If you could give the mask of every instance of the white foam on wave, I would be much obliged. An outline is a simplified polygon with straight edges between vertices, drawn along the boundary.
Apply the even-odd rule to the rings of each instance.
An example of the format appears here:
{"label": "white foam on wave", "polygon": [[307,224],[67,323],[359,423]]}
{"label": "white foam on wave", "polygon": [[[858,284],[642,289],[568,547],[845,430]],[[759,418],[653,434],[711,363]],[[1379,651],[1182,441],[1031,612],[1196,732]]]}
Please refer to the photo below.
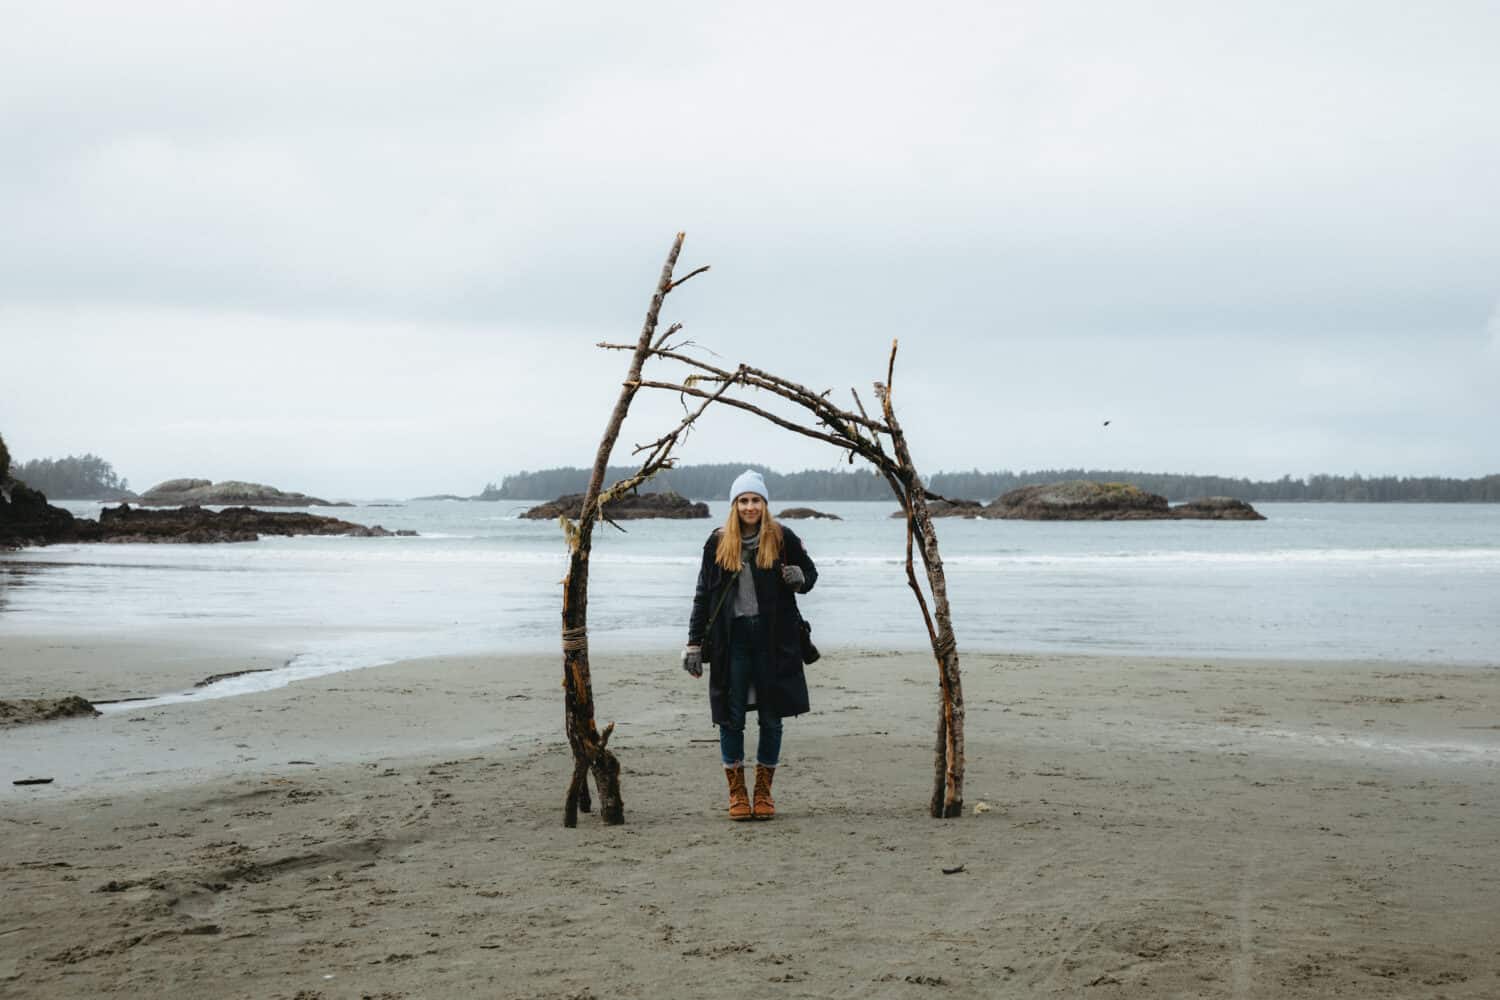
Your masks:
{"label": "white foam on wave", "polygon": [[[1121,551],[1072,554],[1066,553],[1035,554],[1019,552],[945,555],[943,561],[946,566],[976,567],[1077,566],[1118,566],[1124,563],[1145,564],[1171,564],[1282,565],[1290,563],[1319,564],[1376,564],[1417,566],[1436,564],[1500,568],[1500,548],[1441,549],[1437,548],[1403,548],[1399,549],[1286,549],[1254,552],[1190,550],[1170,551]],[[904,556],[838,556],[818,562],[836,566],[886,565],[904,563]]]}
{"label": "white foam on wave", "polygon": [[132,711],[188,703],[196,703],[274,690],[298,681],[345,671],[383,665],[399,661],[400,657],[369,658],[365,657],[346,658],[335,656],[299,654],[284,667],[230,678],[203,687],[168,693],[152,698],[97,704],[96,708],[105,713]]}
{"label": "white foam on wave", "polygon": [[388,634],[347,637],[322,643],[313,649],[296,654],[284,667],[233,676],[202,687],[166,693],[156,697],[96,704],[101,713],[114,713],[209,701],[276,690],[298,682],[329,675],[387,665],[416,658],[477,652],[494,645],[477,630],[468,635],[408,634],[398,638]]}

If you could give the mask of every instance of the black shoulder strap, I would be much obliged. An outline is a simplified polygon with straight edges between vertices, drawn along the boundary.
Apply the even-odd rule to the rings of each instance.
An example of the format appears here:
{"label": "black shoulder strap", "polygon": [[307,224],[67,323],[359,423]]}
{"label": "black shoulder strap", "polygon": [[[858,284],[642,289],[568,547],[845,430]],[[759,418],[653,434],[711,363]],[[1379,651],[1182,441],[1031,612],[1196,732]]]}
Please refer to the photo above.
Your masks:
{"label": "black shoulder strap", "polygon": [[737,569],[729,578],[716,603],[708,619],[704,629],[704,636],[708,636],[726,598],[729,591],[734,585],[741,571]]}

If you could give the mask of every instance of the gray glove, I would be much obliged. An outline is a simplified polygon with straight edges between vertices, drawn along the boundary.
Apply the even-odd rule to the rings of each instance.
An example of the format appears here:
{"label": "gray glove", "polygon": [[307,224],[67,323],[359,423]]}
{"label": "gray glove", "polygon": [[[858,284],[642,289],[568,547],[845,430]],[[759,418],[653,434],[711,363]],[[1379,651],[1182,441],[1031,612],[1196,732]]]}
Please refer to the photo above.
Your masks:
{"label": "gray glove", "polygon": [[793,565],[783,565],[781,572],[783,581],[794,589],[799,591],[805,583],[805,575],[803,571],[800,567]]}
{"label": "gray glove", "polygon": [[682,654],[682,666],[685,671],[695,678],[701,677],[703,672],[701,647],[689,645],[684,650]]}

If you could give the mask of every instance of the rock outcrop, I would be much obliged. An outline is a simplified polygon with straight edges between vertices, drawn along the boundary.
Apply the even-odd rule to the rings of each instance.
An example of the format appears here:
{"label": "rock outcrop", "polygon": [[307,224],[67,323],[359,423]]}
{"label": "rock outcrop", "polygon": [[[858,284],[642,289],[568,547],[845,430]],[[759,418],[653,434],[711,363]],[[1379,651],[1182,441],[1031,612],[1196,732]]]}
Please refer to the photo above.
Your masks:
{"label": "rock outcrop", "polygon": [[1265,516],[1257,511],[1248,503],[1242,500],[1226,497],[1207,497],[1193,500],[1171,508],[1174,517],[1181,518],[1227,520],[1266,520]]}
{"label": "rock outcrop", "polygon": [[[626,520],[656,518],[681,519],[701,519],[710,517],[707,503],[691,501],[672,491],[659,493],[631,494],[619,498],[605,506],[604,515],[611,520]],[[584,499],[583,493],[563,496],[525,511],[520,517],[531,519],[554,520],[561,516],[577,518]]]}
{"label": "rock outcrop", "polygon": [[[205,543],[255,541],[262,535],[330,535],[370,537],[417,534],[411,531],[390,532],[379,526],[372,527],[308,513],[261,511],[248,506],[235,506],[216,512],[204,510],[199,504],[220,504],[243,498],[261,504],[287,506],[330,505],[325,501],[257,484],[226,482],[215,485],[206,480],[172,480],[153,488],[148,506],[178,506],[177,510],[140,510],[126,504],[102,510],[98,521],[74,517],[70,512],[48,503],[45,494],[9,477],[9,455],[0,439],[0,550],[36,545],[87,542],[154,542]],[[204,498],[185,504],[188,497]]]}
{"label": "rock outcrop", "polygon": [[0,550],[19,548],[28,545],[40,545],[84,540],[89,526],[97,527],[94,522],[77,519],[67,511],[49,504],[44,494],[15,480],[0,482]]}
{"label": "rock outcrop", "polygon": [[0,549],[37,545],[95,542],[130,543],[211,543],[256,541],[263,535],[327,535],[361,537],[413,536],[413,531],[390,531],[378,525],[371,527],[329,517],[299,512],[275,512],[237,506],[214,512],[196,506],[164,510],[136,509],[127,504],[101,511],[99,521],[75,517],[67,511],[48,504],[44,495],[12,480],[7,496],[0,492]]}
{"label": "rock outcrop", "polygon": [[[962,499],[948,500],[929,500],[928,505],[928,512],[931,517],[959,517],[976,518],[984,516],[984,505],[978,501]],[[889,516],[893,518],[903,518],[907,515],[902,511],[897,510]]]}
{"label": "rock outcrop", "polygon": [[984,508],[981,516],[994,519],[1060,520],[1113,520],[1162,518],[1169,517],[1167,499],[1129,484],[1074,480],[1060,483],[1026,486],[1008,492]]}
{"label": "rock outcrop", "polygon": [[142,510],[124,504],[101,511],[98,527],[100,541],[121,543],[162,542],[185,543],[209,543],[255,541],[261,536],[326,535],[358,537],[414,536],[414,531],[390,531],[380,526],[367,526],[324,516],[295,512],[271,512],[243,506],[227,508],[216,512],[193,506],[170,510]]}
{"label": "rock outcrop", "polygon": [[805,507],[794,507],[784,509],[776,513],[775,517],[780,520],[817,519],[842,520],[841,516]]}
{"label": "rock outcrop", "polygon": [[167,480],[149,489],[136,501],[138,505],[152,507],[249,505],[258,506],[353,506],[346,503],[337,503],[295,492],[287,492],[262,484],[237,481],[224,481],[217,483],[204,479],[185,479]]}
{"label": "rock outcrop", "polygon": [[1064,520],[1231,519],[1238,520],[1265,520],[1250,504],[1227,498],[1207,498],[1172,507],[1164,497],[1129,484],[1074,480],[1060,483],[1022,487],[1007,493],[982,509],[980,516],[993,519]]}

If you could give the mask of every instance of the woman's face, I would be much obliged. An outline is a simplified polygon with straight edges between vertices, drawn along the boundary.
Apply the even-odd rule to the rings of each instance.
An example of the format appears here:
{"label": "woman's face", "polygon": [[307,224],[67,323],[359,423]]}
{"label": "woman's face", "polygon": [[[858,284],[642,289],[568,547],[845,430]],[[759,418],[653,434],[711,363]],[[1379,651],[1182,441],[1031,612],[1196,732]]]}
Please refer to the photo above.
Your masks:
{"label": "woman's face", "polygon": [[759,526],[765,509],[765,499],[754,493],[743,493],[735,499],[735,507],[742,525],[751,528]]}

